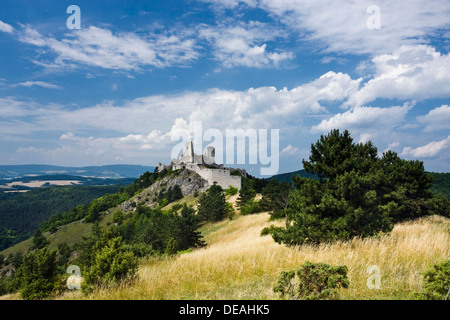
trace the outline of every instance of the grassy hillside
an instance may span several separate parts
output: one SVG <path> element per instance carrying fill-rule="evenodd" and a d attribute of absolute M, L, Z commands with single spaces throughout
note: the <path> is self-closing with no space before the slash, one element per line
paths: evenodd
<path fill-rule="evenodd" d="M 152 258 L 141 262 L 139 273 L 139 280 L 134 283 L 124 284 L 117 288 L 101 290 L 87 297 L 78 292 L 69 292 L 60 298 L 67 299 L 222 299 L 226 300 L 243 299 L 279 299 L 272 289 L 281 271 L 295 269 L 308 260 L 314 262 L 323 262 L 335 265 L 347 265 L 350 288 L 341 291 L 341 299 L 410 299 L 411 292 L 420 290 L 423 279 L 422 273 L 432 265 L 442 261 L 450 256 L 450 220 L 442 217 L 434 216 L 396 225 L 391 234 L 375 239 L 360 239 L 317 246 L 307 245 L 291 248 L 275 243 L 270 236 L 260 237 L 260 230 L 269 225 L 267 213 L 243 216 L 239 215 L 233 220 L 226 220 L 216 223 L 208 223 L 201 228 L 208 246 L 173 258 Z M 370 265 L 378 265 L 381 270 L 381 289 L 369 290 L 366 285 L 369 275 L 365 272 Z"/>

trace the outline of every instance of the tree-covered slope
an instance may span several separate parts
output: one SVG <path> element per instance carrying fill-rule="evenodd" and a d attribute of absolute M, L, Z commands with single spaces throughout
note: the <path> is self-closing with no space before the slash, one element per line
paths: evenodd
<path fill-rule="evenodd" d="M 110 185 L 108 186 L 58 186 L 37 188 L 24 193 L 20 193 L 0 201 L 0 250 L 4 249 L 29 237 L 34 233 L 41 223 L 45 221 L 55 214 L 62 213 L 69 210 L 78 205 L 90 203 L 95 199 L 100 197 L 108 193 L 116 193 L 122 185 Z"/>

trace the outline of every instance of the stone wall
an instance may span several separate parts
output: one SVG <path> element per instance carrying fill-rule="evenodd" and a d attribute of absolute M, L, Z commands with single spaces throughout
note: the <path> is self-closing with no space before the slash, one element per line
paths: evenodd
<path fill-rule="evenodd" d="M 213 185 L 215 181 L 219 185 L 224 189 L 228 189 L 230 185 L 236 188 L 241 189 L 241 176 L 234 176 L 230 175 L 230 169 L 216 169 L 204 168 L 197 165 L 191 164 L 185 164 L 185 168 L 189 170 L 193 171 L 200 175 L 203 179 L 207 180 L 209 185 Z"/>

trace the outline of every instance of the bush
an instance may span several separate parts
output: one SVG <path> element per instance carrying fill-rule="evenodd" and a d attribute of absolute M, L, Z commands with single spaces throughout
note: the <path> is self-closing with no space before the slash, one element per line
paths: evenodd
<path fill-rule="evenodd" d="M 294 300 L 302 299 L 311 300 L 338 299 L 339 288 L 348 288 L 349 284 L 349 280 L 347 278 L 347 266 L 333 266 L 323 263 L 313 263 L 306 261 L 296 272 L 292 271 L 283 271 L 281 274 L 277 284 L 274 288 L 274 292 L 280 293 L 282 297 L 286 296 Z M 296 275 L 298 279 L 294 279 Z"/>
<path fill-rule="evenodd" d="M 240 210 L 242 215 L 252 214 L 262 212 L 263 210 L 261 207 L 260 202 L 257 202 L 253 200 L 249 200 Z"/>
<path fill-rule="evenodd" d="M 90 268 L 85 276 L 85 282 L 83 282 L 82 288 L 84 292 L 89 292 L 100 286 L 105 286 L 117 283 L 124 280 L 129 280 L 135 277 L 138 266 L 138 260 L 132 252 L 126 250 L 122 242 L 122 238 L 119 236 L 108 241 L 105 246 L 99 247 L 97 249 L 94 253 Z"/>
<path fill-rule="evenodd" d="M 173 255 L 177 254 L 178 248 L 178 244 L 176 240 L 172 238 L 173 239 L 170 239 L 167 245 L 165 252 L 165 254 L 169 255 Z"/>
<path fill-rule="evenodd" d="M 450 290 L 450 260 L 446 260 L 440 264 L 434 265 L 431 269 L 424 273 L 424 282 L 422 290 L 422 298 L 428 300 L 441 300 L 448 299 L 449 294 Z"/>
<path fill-rule="evenodd" d="M 56 253 L 55 251 L 50 251 L 47 246 L 39 250 L 35 253 L 31 253 L 23 258 L 23 262 L 15 274 L 16 279 L 22 298 L 26 300 L 41 300 L 50 297 L 54 292 L 57 286 L 57 276 Z"/>
<path fill-rule="evenodd" d="M 234 187 L 230 185 L 229 188 L 225 189 L 225 195 L 230 196 L 236 195 L 238 193 L 239 189 Z"/>
<path fill-rule="evenodd" d="M 151 245 L 146 244 L 142 243 L 135 243 L 131 244 L 125 244 L 124 246 L 124 250 L 131 252 L 137 257 L 140 258 L 148 257 L 157 254 L 157 252 L 153 249 Z"/>

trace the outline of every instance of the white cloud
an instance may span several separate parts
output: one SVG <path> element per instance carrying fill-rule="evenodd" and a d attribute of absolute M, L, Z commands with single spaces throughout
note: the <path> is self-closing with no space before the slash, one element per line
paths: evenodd
<path fill-rule="evenodd" d="M 201 92 L 184 92 L 174 95 L 157 95 L 135 99 L 119 105 L 111 101 L 85 108 L 77 108 L 73 106 L 43 105 L 17 100 L 12 98 L 0 100 L 0 134 L 15 139 L 19 136 L 27 138 L 28 142 L 20 151 L 30 158 L 50 162 L 57 159 L 66 159 L 69 163 L 94 156 L 99 161 L 119 157 L 124 159 L 145 158 L 151 150 L 152 158 L 161 155 L 158 161 L 165 161 L 168 154 L 164 154 L 177 143 L 171 141 L 171 136 L 178 128 L 193 132 L 193 122 L 203 121 L 203 130 L 217 129 L 225 134 L 225 129 L 281 129 L 285 132 L 300 129 L 305 115 L 323 115 L 328 112 L 318 101 L 342 101 L 359 87 L 359 80 L 353 80 L 346 74 L 330 72 L 317 79 L 292 89 L 268 87 L 250 88 L 244 91 L 237 91 L 212 89 Z M 57 147 L 39 148 L 34 145 L 42 145 L 41 139 L 49 139 L 56 134 L 59 138 Z M 290 147 L 285 152 L 294 152 L 296 148 Z M 36 149 L 26 149 L 31 145 Z"/>
<path fill-rule="evenodd" d="M 392 150 L 400 146 L 400 143 L 396 141 L 389 143 L 387 147 L 384 151 L 385 152 L 390 151 L 388 150 Z"/>
<path fill-rule="evenodd" d="M 50 89 L 60 89 L 63 87 L 46 82 L 40 81 L 26 81 L 17 84 L 18 86 L 29 87 L 37 86 Z"/>
<path fill-rule="evenodd" d="M 408 111 L 412 108 L 412 105 L 406 103 L 402 106 L 395 106 L 383 108 L 377 107 L 356 107 L 343 113 L 339 113 L 334 115 L 328 119 L 322 120 L 320 124 L 312 127 L 312 132 L 327 132 L 333 129 L 347 129 L 351 132 L 381 132 L 390 130 L 402 124 Z"/>
<path fill-rule="evenodd" d="M 233 21 L 231 26 L 229 22 L 215 26 L 202 25 L 198 32 L 200 37 L 205 39 L 213 46 L 213 54 L 216 60 L 220 61 L 225 68 L 230 68 L 238 66 L 251 67 L 255 67 L 259 68 L 269 66 L 278 66 L 283 60 L 289 60 L 294 58 L 294 54 L 289 51 L 269 51 L 267 42 L 283 36 L 284 34 L 277 29 L 270 26 L 264 23 L 253 21 L 246 23 Z"/>
<path fill-rule="evenodd" d="M 250 88 L 244 91 L 239 91 L 212 89 L 201 92 L 184 92 L 174 95 L 156 95 L 139 98 L 117 105 L 111 101 L 105 101 L 100 104 L 85 108 L 79 108 L 59 106 L 43 106 L 35 103 L 27 105 L 26 101 L 16 100 L 12 98 L 0 100 L 0 105 L 5 107 L 0 108 L 0 112 L 6 116 L 0 121 L 2 125 L 10 119 L 22 115 L 28 115 L 28 127 L 24 128 L 24 132 L 35 133 L 41 130 L 58 130 L 78 132 L 83 131 L 113 131 L 121 134 L 146 135 L 156 129 L 162 132 L 168 132 L 172 130 L 171 126 L 178 117 L 174 125 L 182 127 L 184 125 L 180 119 L 190 122 L 202 120 L 206 125 L 220 129 L 231 128 L 279 128 L 285 125 L 288 118 L 291 126 L 301 125 L 304 115 L 315 115 L 328 113 L 326 109 L 319 102 L 324 101 L 342 101 L 357 90 L 360 80 L 353 80 L 346 74 L 329 72 L 317 79 L 291 89 L 270 87 Z"/>
<path fill-rule="evenodd" d="M 438 141 L 433 141 L 423 146 L 417 147 L 418 148 L 405 147 L 402 152 L 402 156 L 411 156 L 419 158 L 430 158 L 434 157 L 438 155 L 445 149 L 450 145 L 450 134 L 448 137 L 442 140 Z"/>
<path fill-rule="evenodd" d="M 450 107 L 447 105 L 443 105 L 429 111 L 426 115 L 417 117 L 417 122 L 421 123 L 421 124 L 425 125 L 424 131 L 429 132 L 441 130 L 450 130 Z"/>
<path fill-rule="evenodd" d="M 8 33 L 13 33 L 14 29 L 11 25 L 8 24 L 1 21 L 0 22 L 0 31 Z"/>
<path fill-rule="evenodd" d="M 288 146 L 284 148 L 281 152 L 281 155 L 285 155 L 290 156 L 297 155 L 299 153 L 300 149 L 289 144 Z"/>
<path fill-rule="evenodd" d="M 240 3 L 245 3 L 244 7 L 258 8 L 267 11 L 271 17 L 287 26 L 303 40 L 307 39 L 320 45 L 327 52 L 332 52 L 358 54 L 378 54 L 384 52 L 389 52 L 402 45 L 425 43 L 427 35 L 432 35 L 446 29 L 450 26 L 450 3 L 446 0 L 437 0 L 430 2 L 425 6 L 423 1 L 419 0 L 380 0 L 375 3 L 369 0 L 351 1 L 307 0 L 261 0 L 249 1 L 227 0 L 203 0 L 212 3 L 221 5 L 227 8 L 235 8 Z M 367 7 L 375 4 L 380 8 L 381 18 L 381 29 L 370 30 L 367 26 L 367 21 L 371 14 L 367 13 Z"/>
<path fill-rule="evenodd" d="M 436 49 L 429 46 L 420 45 L 416 46 L 403 46 L 391 54 L 384 54 L 376 56 L 372 60 L 375 70 L 375 75 L 359 90 L 349 100 L 347 105 L 354 106 L 360 106 L 364 104 L 380 98 L 388 99 L 417 100 L 423 100 L 431 98 L 442 98 L 450 96 L 450 54 L 442 54 L 436 51 Z"/>
<path fill-rule="evenodd" d="M 29 26 L 25 26 L 19 36 L 20 41 L 43 48 L 56 55 L 54 62 L 39 61 L 42 65 L 53 66 L 70 66 L 74 63 L 116 70 L 138 70 L 148 66 L 160 68 L 170 66 L 181 66 L 186 65 L 197 59 L 199 55 L 196 49 L 194 40 L 187 35 L 161 34 L 152 34 L 138 35 L 132 32 L 123 32 L 115 34 L 107 29 L 93 26 L 79 30 L 75 33 L 66 34 L 64 39 L 60 40 L 45 36 Z"/>

